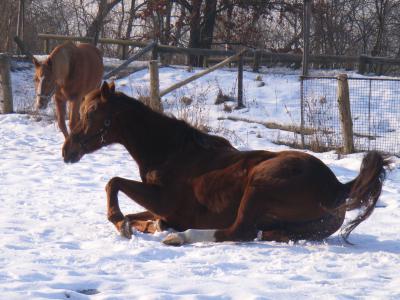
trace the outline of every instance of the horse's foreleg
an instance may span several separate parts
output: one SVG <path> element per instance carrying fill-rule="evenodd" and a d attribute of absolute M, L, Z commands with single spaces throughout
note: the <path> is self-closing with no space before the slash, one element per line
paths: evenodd
<path fill-rule="evenodd" d="M 58 126 L 63 134 L 66 139 L 68 136 L 68 131 L 65 123 L 66 107 L 66 101 L 60 96 L 56 94 L 55 96 L 56 112 Z"/>
<path fill-rule="evenodd" d="M 153 185 L 117 177 L 113 177 L 108 183 L 106 187 L 107 197 L 107 212 L 108 220 L 114 224 L 121 234 L 129 238 L 131 234 L 130 227 L 130 219 L 129 215 L 125 218 L 121 211 L 118 202 L 118 192 L 121 191 L 137 203 L 150 211 L 152 215 L 166 216 L 170 213 L 174 203 L 167 202 L 160 187 Z M 142 226 L 143 222 L 139 225 Z"/>
<path fill-rule="evenodd" d="M 156 217 L 155 215 L 148 211 L 138 213 L 125 215 L 123 223 L 120 232 L 122 236 L 129 238 L 132 234 L 132 227 L 138 231 L 145 233 L 154 233 L 158 231 L 163 231 L 166 227 L 165 223 Z"/>
<path fill-rule="evenodd" d="M 81 98 L 77 97 L 76 99 L 71 99 L 73 100 L 69 101 L 69 125 L 70 131 L 72 131 L 79 121 L 80 117 L 79 112 L 81 102 Z"/>

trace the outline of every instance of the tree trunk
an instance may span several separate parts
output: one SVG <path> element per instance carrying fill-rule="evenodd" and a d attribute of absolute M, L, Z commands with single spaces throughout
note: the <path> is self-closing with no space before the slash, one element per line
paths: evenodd
<path fill-rule="evenodd" d="M 136 11 L 135 6 L 135 0 L 131 0 L 131 6 L 130 8 L 128 22 L 125 35 L 125 39 L 129 39 L 131 36 L 133 24 L 134 19 Z"/>
<path fill-rule="evenodd" d="M 86 36 L 89 37 L 93 38 L 93 45 L 97 45 L 101 30 L 104 24 L 104 21 L 109 12 L 119 3 L 123 0 L 114 0 L 107 4 L 107 0 L 100 0 L 97 13 L 96 16 L 92 22 L 88 27 Z"/>
<path fill-rule="evenodd" d="M 180 4 L 180 14 L 176 23 L 175 24 L 175 33 L 174 38 L 171 45 L 176 46 L 180 45 L 179 44 L 179 41 L 181 41 L 182 34 L 182 30 L 186 16 L 186 10 L 184 5 L 182 4 Z"/>
<path fill-rule="evenodd" d="M 387 10 L 388 2 L 387 0 L 375 0 L 375 6 L 376 10 L 378 27 L 378 31 L 376 39 L 375 44 L 371 53 L 372 56 L 380 56 L 383 49 L 383 41 L 385 33 L 386 21 Z"/>
<path fill-rule="evenodd" d="M 119 39 L 123 38 L 122 32 L 122 28 L 125 21 L 125 8 L 123 0 L 122 1 L 122 6 L 121 4 L 122 11 L 122 15 L 120 20 L 118 24 L 117 37 Z"/>
<path fill-rule="evenodd" d="M 171 38 L 171 18 L 172 6 L 172 2 L 167 0 L 166 9 L 165 21 L 163 39 L 164 44 L 169 45 Z"/>
<path fill-rule="evenodd" d="M 205 4 L 204 13 L 204 23 L 200 31 L 200 48 L 206 49 L 210 49 L 213 41 L 213 37 L 216 17 L 216 14 L 217 0 L 206 0 Z M 199 59 L 199 64 L 203 66 L 203 61 L 204 57 L 202 55 Z"/>
<path fill-rule="evenodd" d="M 192 9 L 189 23 L 190 27 L 189 48 L 199 48 L 201 44 L 200 36 L 200 26 L 201 12 L 201 8 L 202 0 L 192 0 Z M 191 66 L 199 66 L 199 64 L 198 57 L 193 55 L 189 55 L 189 59 L 188 64 Z"/>
<path fill-rule="evenodd" d="M 209 49 L 210 49 L 213 41 L 213 37 L 214 29 L 215 25 L 216 15 L 217 0 L 206 0 L 206 2 L 204 10 L 204 25 L 202 26 L 201 33 L 201 44 L 202 48 Z"/>

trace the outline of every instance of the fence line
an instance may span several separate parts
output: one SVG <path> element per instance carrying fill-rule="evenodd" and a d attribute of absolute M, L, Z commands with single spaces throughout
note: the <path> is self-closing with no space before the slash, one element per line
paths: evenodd
<path fill-rule="evenodd" d="M 106 80 L 117 74 L 124 69 L 131 63 L 139 58 L 149 51 L 150 51 L 155 47 L 157 43 L 156 42 L 152 42 L 131 57 L 125 61 L 119 66 L 103 76 L 103 79 Z"/>
<path fill-rule="evenodd" d="M 364 78 L 348 78 L 350 109 L 353 131 L 354 151 L 376 150 L 400 156 L 400 79 Z M 310 76 L 301 78 L 302 111 L 304 127 L 315 128 L 315 134 L 303 136 L 306 146 L 323 150 L 344 147 L 344 137 L 340 117 L 338 78 L 334 77 L 315 77 Z"/>
<path fill-rule="evenodd" d="M 365 74 L 368 66 L 378 65 L 400 66 L 400 59 L 384 57 L 373 57 L 365 55 L 355 56 L 331 55 L 310 55 L 308 59 L 309 63 L 320 64 L 347 64 L 358 65 L 358 73 Z M 248 49 L 243 59 L 244 63 L 250 63 L 256 72 L 261 64 L 267 64 L 273 62 L 290 63 L 301 64 L 303 57 L 301 54 L 284 53 L 275 53 L 261 49 Z M 220 61 L 227 57 L 234 55 L 237 51 L 229 50 L 206 49 L 177 47 L 159 44 L 154 49 L 161 53 L 179 54 L 212 57 L 225 57 L 217 61 Z M 50 40 L 67 41 L 93 42 L 90 37 L 67 36 L 52 34 L 38 34 L 38 37 L 44 41 L 44 53 L 50 53 Z M 125 48 L 122 52 L 122 59 L 126 59 L 127 51 L 126 47 L 146 47 L 149 43 L 129 40 L 124 40 L 105 38 L 100 38 L 97 43 L 106 44 L 114 44 Z M 216 61 L 216 59 L 207 61 L 210 62 Z"/>

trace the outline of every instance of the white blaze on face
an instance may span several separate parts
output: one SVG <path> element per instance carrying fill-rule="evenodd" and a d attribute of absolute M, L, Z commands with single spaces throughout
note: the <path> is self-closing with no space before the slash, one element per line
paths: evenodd
<path fill-rule="evenodd" d="M 43 103 L 43 99 L 39 96 L 42 95 L 43 86 L 44 78 L 46 77 L 42 76 L 40 77 L 39 78 L 39 82 L 37 86 L 36 93 L 36 107 L 40 109 L 41 108 L 42 108 L 48 103 Z"/>
<path fill-rule="evenodd" d="M 40 76 L 42 77 L 39 77 L 39 82 L 37 88 L 36 94 L 39 95 L 43 94 L 42 93 L 42 89 L 44 80 L 44 76 Z"/>

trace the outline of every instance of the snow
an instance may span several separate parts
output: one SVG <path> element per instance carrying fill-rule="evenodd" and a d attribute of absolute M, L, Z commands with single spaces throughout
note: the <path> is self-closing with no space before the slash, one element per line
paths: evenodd
<path fill-rule="evenodd" d="M 61 157 L 62 135 L 50 118 L 44 117 L 39 123 L 35 114 L 0 115 L 0 249 L 0 299 L 300 299 L 400 299 L 399 267 L 400 263 L 400 159 L 393 158 L 393 169 L 385 183 L 379 205 L 370 218 L 359 226 L 350 237 L 355 246 L 345 244 L 337 233 L 320 243 L 303 241 L 289 244 L 256 241 L 245 243 L 198 243 L 175 248 L 162 245 L 161 240 L 166 236 L 166 232 L 150 235 L 136 233 L 131 241 L 120 237 L 106 218 L 106 202 L 104 188 L 109 179 L 116 176 L 139 180 L 137 165 L 120 145 L 110 146 L 83 158 L 78 164 L 65 165 Z M 298 73 L 286 70 L 279 72 L 267 70 L 262 75 L 267 86 L 256 88 L 255 73 L 245 71 L 244 78 L 246 109 L 226 113 L 222 105 L 213 105 L 219 87 L 227 94 L 234 90 L 236 75 L 232 70 L 224 69 L 210 74 L 185 88 L 164 98 L 167 111 L 177 115 L 200 119 L 217 133 L 226 136 L 239 149 L 263 149 L 278 151 L 288 148 L 271 143 L 282 133 L 257 124 L 217 119 L 232 115 L 260 121 L 297 122 L 299 94 Z M 332 151 L 315 155 L 324 161 L 343 183 L 357 176 L 363 154 L 359 153 L 340 157 Z M 13 72 L 14 95 L 18 106 L 31 105 L 33 95 L 30 68 Z M 144 70 L 118 81 L 117 89 L 135 95 L 146 92 L 150 75 Z M 193 74 L 180 67 L 160 68 L 161 89 Z M 176 102 L 183 95 L 201 99 L 192 105 L 197 112 L 197 116 L 191 116 L 188 108 Z M 120 193 L 121 208 L 125 212 L 140 212 L 142 208 Z M 293 119 L 287 115 L 285 106 L 289 109 Z"/>

